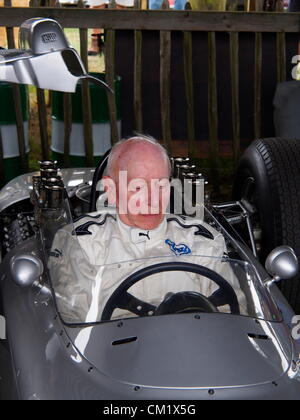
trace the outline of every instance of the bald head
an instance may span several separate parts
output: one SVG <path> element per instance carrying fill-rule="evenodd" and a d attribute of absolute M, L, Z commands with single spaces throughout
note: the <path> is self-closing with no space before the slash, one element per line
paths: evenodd
<path fill-rule="evenodd" d="M 127 171 L 131 169 L 133 165 L 147 165 L 154 169 L 155 168 L 161 165 L 167 169 L 169 177 L 171 174 L 171 167 L 169 158 L 165 149 L 152 137 L 141 136 L 137 136 L 118 142 L 112 149 L 108 161 L 106 174 L 115 180 L 120 171 Z"/>
<path fill-rule="evenodd" d="M 108 196 L 110 203 L 115 203 L 120 217 L 121 221 L 130 226 L 145 229 L 154 229 L 162 222 L 169 200 L 169 180 L 171 173 L 171 167 L 169 158 L 164 148 L 154 139 L 150 137 L 138 136 L 121 141 L 113 147 L 109 157 L 105 178 L 110 179 L 113 183 L 113 187 L 108 187 Z"/>

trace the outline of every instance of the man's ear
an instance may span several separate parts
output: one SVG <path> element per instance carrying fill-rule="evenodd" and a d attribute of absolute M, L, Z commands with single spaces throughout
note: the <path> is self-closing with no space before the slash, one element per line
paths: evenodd
<path fill-rule="evenodd" d="M 108 200 L 108 204 L 109 206 L 113 206 L 116 205 L 116 185 L 113 179 L 109 176 L 103 176 L 101 182 Z"/>

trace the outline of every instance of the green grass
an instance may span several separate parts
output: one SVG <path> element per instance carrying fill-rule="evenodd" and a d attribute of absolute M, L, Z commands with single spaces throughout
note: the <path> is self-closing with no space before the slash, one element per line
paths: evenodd
<path fill-rule="evenodd" d="M 91 72 L 103 72 L 105 68 L 104 62 L 104 58 L 103 53 L 100 57 L 100 55 L 94 56 L 89 56 L 88 59 L 88 71 Z M 70 43 L 78 52 L 80 55 L 80 45 L 79 30 L 77 29 L 65 29 L 65 32 L 66 36 Z M 88 30 L 88 48 L 90 48 L 91 44 L 91 38 L 92 30 Z"/>

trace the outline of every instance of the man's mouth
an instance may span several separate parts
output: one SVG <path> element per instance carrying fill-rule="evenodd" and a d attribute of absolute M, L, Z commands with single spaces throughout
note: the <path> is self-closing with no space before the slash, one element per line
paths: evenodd
<path fill-rule="evenodd" d="M 147 217 L 154 217 L 161 216 L 163 212 L 162 213 L 161 209 L 148 209 L 150 210 L 146 212 L 142 212 L 139 214 Z"/>

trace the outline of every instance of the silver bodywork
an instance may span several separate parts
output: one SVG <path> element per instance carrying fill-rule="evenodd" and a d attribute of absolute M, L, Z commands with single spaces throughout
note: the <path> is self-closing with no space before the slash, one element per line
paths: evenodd
<path fill-rule="evenodd" d="M 47 89 L 65 92 L 75 92 L 77 84 L 80 80 L 85 79 L 102 86 L 112 93 L 112 91 L 108 85 L 101 80 L 92 76 L 87 73 L 81 60 L 76 50 L 68 42 L 60 25 L 53 19 L 33 18 L 24 22 L 20 27 L 19 36 L 20 49 L 4 50 L 0 50 L 0 81 L 12 82 L 12 83 L 32 85 L 42 89 Z"/>
<path fill-rule="evenodd" d="M 236 244 L 265 286 L 272 302 L 272 296 L 282 314 L 282 320 L 266 321 L 243 316 L 209 313 L 196 314 L 191 313 L 127 319 L 91 325 L 68 325 L 63 323 L 58 312 L 46 269 L 37 263 L 38 259 L 44 260 L 41 243 L 33 234 L 26 240 L 27 234 L 21 225 L 24 221 L 16 219 L 16 231 L 20 238 L 20 242 L 15 243 L 0 264 L 0 295 L 3 305 L 0 321 L 6 321 L 6 339 L 0 341 L 0 398 L 33 400 L 44 399 L 162 399 L 300 399 L 300 344 L 292 338 L 293 320 L 294 313 L 276 286 L 250 250 L 240 242 Z M 84 79 L 103 84 L 87 74 L 77 53 L 69 45 L 58 24 L 50 19 L 30 19 L 20 27 L 20 50 L 0 50 L 0 72 L 1 80 L 17 83 L 32 84 L 41 88 L 73 92 L 79 80 Z M 33 173 L 16 178 L 0 191 L 0 216 L 6 213 L 8 217 L 24 205 L 28 207 Z M 69 197 L 76 197 L 78 188 L 91 183 L 93 169 L 72 169 L 60 171 Z M 7 242 L 11 245 L 12 233 L 6 232 Z M 26 267 L 24 278 L 19 266 L 22 262 Z"/>
<path fill-rule="evenodd" d="M 31 254 L 43 258 L 39 243 L 33 236 L 8 253 L 0 266 L 0 285 L 7 330 L 7 339 L 0 344 L 12 368 L 0 382 L 6 398 L 35 399 L 244 399 L 300 399 L 299 343 L 291 337 L 293 312 L 275 284 L 267 286 L 283 315 L 283 322 L 269 322 L 241 316 L 221 314 L 179 314 L 154 317 L 125 319 L 121 321 L 114 321 L 88 326 L 69 326 L 63 323 L 57 310 L 45 271 L 41 280 L 28 287 L 20 287 L 12 278 L 11 263 L 18 255 Z M 7 198 L 5 204 L 1 203 L 3 211 L 12 205 L 16 206 L 28 198 L 30 189 L 29 176 L 25 175 L 13 181 L 1 191 L 0 195 Z M 92 169 L 63 170 L 63 178 L 70 196 L 76 193 L 76 188 L 91 179 Z M 270 278 L 250 251 L 243 249 L 263 282 Z M 27 194 L 17 192 L 27 184 Z M 86 343 L 84 347 L 77 345 L 82 340 Z M 9 354 L 4 348 L 9 348 Z"/>
<path fill-rule="evenodd" d="M 32 188 L 32 177 L 37 175 L 39 172 L 34 172 L 19 176 L 14 179 L 7 184 L 0 192 L 0 213 L 6 209 L 10 206 L 24 200 L 29 199 Z M 93 168 L 79 168 L 77 169 L 61 169 L 60 171 L 64 180 L 69 196 L 72 196 L 77 190 L 80 185 L 88 185 L 91 181 L 93 176 L 94 170 Z"/>

